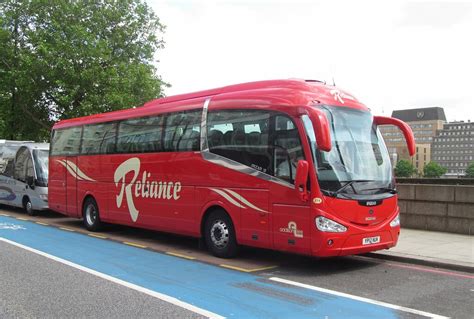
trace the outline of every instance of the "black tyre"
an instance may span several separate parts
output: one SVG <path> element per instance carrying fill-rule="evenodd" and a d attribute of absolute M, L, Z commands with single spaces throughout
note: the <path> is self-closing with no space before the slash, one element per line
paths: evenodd
<path fill-rule="evenodd" d="M 215 256 L 223 258 L 232 258 L 237 254 L 238 248 L 233 224 L 231 219 L 227 213 L 223 210 L 215 210 L 207 217 L 205 224 L 205 232 L 204 237 L 209 251 Z"/>
<path fill-rule="evenodd" d="M 99 211 L 98 206 L 95 200 L 91 197 L 88 197 L 84 203 L 83 210 L 83 222 L 87 230 L 92 231 L 97 231 L 101 229 L 102 227 L 102 223 L 100 219 Z"/>
<path fill-rule="evenodd" d="M 35 214 L 35 210 L 34 210 L 30 199 L 28 198 L 30 197 L 25 197 L 23 200 L 23 206 L 26 213 L 30 216 L 34 216 Z"/>

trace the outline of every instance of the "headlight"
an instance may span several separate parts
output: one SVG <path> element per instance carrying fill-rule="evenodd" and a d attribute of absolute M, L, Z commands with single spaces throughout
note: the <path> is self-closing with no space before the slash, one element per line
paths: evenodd
<path fill-rule="evenodd" d="M 39 196 L 42 200 L 47 201 L 48 201 L 48 194 L 40 194 Z"/>
<path fill-rule="evenodd" d="M 396 227 L 400 225 L 400 214 L 397 214 L 395 218 L 390 222 L 390 226 L 392 227 Z"/>
<path fill-rule="evenodd" d="M 343 232 L 348 231 L 346 227 L 332 220 L 322 216 L 318 216 L 315 220 L 316 225 L 317 229 L 323 232 Z"/>

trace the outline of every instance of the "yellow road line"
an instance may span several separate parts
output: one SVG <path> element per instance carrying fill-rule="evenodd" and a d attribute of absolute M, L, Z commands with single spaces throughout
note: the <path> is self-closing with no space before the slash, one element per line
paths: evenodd
<path fill-rule="evenodd" d="M 69 228 L 63 227 L 58 227 L 61 229 L 66 231 L 75 232 L 75 230 Z"/>
<path fill-rule="evenodd" d="M 35 222 L 38 224 L 48 226 L 49 224 L 41 222 Z"/>
<path fill-rule="evenodd" d="M 195 257 L 189 256 L 183 254 L 172 252 L 166 252 L 166 254 L 171 255 L 173 256 L 182 258 L 192 260 L 196 259 Z"/>
<path fill-rule="evenodd" d="M 222 264 L 219 265 L 219 266 L 230 269 L 248 273 L 254 272 L 271 269 L 278 267 L 279 266 L 272 266 L 257 268 L 252 269 L 248 269 L 230 265 Z"/>
<path fill-rule="evenodd" d="M 88 233 L 88 235 L 94 237 L 104 239 L 108 238 L 106 236 L 90 233 Z"/>
<path fill-rule="evenodd" d="M 251 269 L 250 272 L 254 272 L 266 270 L 273 269 L 278 267 L 277 265 L 273 265 L 273 266 L 264 267 Z"/>
<path fill-rule="evenodd" d="M 29 219 L 20 217 L 16 217 L 16 219 L 26 221 L 30 220 Z"/>
<path fill-rule="evenodd" d="M 223 264 L 218 265 L 225 268 L 226 268 L 235 270 L 243 272 L 251 272 L 247 269 L 235 266 Z"/>
<path fill-rule="evenodd" d="M 140 248 L 147 248 L 147 246 L 142 245 L 130 242 L 123 242 L 123 244 L 124 244 Z"/>

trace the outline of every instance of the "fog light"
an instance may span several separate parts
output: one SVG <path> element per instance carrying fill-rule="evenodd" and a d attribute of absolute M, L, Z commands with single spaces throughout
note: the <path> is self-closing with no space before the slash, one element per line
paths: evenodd
<path fill-rule="evenodd" d="M 333 244 L 333 240 L 331 239 L 330 238 L 327 242 L 328 246 L 332 246 Z"/>

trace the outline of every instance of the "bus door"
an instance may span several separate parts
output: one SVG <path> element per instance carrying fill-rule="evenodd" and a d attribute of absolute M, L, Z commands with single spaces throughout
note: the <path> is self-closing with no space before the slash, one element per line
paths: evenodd
<path fill-rule="evenodd" d="M 79 154 L 82 131 L 82 126 L 61 129 L 54 130 L 51 139 L 51 148 L 49 166 L 48 196 L 50 203 L 55 203 L 49 207 L 58 212 L 70 214 L 77 217 L 76 189 L 77 167 L 74 165 L 77 164 L 77 154 Z"/>
<path fill-rule="evenodd" d="M 67 215 L 74 217 L 79 217 L 80 213 L 78 209 L 77 196 L 77 188 L 78 178 L 82 178 L 77 174 L 78 167 L 77 169 L 77 156 L 69 156 L 65 159 L 70 170 L 70 174 L 66 174 L 66 178 L 65 182 L 66 186 L 66 202 L 67 204 L 66 209 Z"/>
<path fill-rule="evenodd" d="M 66 157 L 56 157 L 50 160 L 49 165 L 48 198 L 49 196 L 50 209 L 58 212 L 65 213 L 67 204 L 66 203 L 66 180 L 68 173 L 65 162 Z"/>
<path fill-rule="evenodd" d="M 14 187 L 12 189 L 16 196 L 17 200 L 16 202 L 18 206 L 23 206 L 23 197 L 31 195 L 29 192 L 29 187 L 28 183 L 30 180 L 30 186 L 32 180 L 34 177 L 33 164 L 32 157 L 30 151 L 27 147 L 21 147 L 18 151 L 16 155 L 14 175 L 15 181 Z"/>
<path fill-rule="evenodd" d="M 311 220 L 310 206 L 309 202 L 302 202 L 294 187 L 294 181 L 296 173 L 297 161 L 305 158 L 297 127 L 293 121 L 288 117 L 283 115 L 278 115 L 274 117 L 274 126 L 272 130 L 273 162 L 273 170 L 276 180 L 270 183 L 270 188 L 272 211 L 272 220 L 273 240 L 274 248 L 280 250 L 285 250 L 300 253 L 310 253 L 310 233 L 311 227 L 315 225 Z"/>

